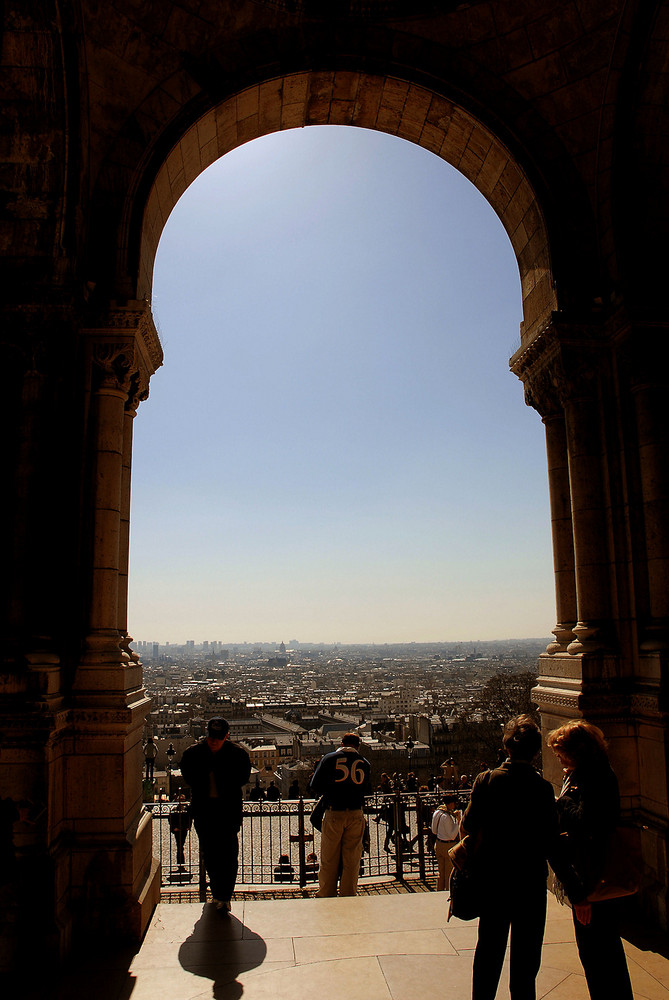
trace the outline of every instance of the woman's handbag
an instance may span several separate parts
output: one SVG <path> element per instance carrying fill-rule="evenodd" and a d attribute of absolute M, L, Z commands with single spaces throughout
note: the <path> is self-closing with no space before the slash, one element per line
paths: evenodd
<path fill-rule="evenodd" d="M 310 820 L 313 826 L 320 831 L 322 828 L 322 824 L 324 813 L 327 807 L 325 796 L 321 796 L 314 805 L 310 815 Z"/>
<path fill-rule="evenodd" d="M 475 852 L 471 847 L 470 837 L 466 836 L 449 850 L 448 854 L 453 864 L 449 882 L 450 899 L 447 920 L 454 916 L 459 919 L 470 920 L 480 916 L 481 903 L 480 898 L 480 887 L 473 856 Z"/>
<path fill-rule="evenodd" d="M 619 826 L 614 829 L 606 848 L 603 867 L 592 890 L 585 899 L 586 903 L 594 903 L 631 895 L 637 892 L 641 881 L 641 864 L 640 835 L 637 829 Z"/>
<path fill-rule="evenodd" d="M 451 916 L 464 920 L 470 920 L 480 916 L 480 897 L 478 880 L 474 872 L 467 867 L 461 870 L 454 867 L 451 873 L 449 884 L 450 899 L 447 920 L 450 920 Z"/>

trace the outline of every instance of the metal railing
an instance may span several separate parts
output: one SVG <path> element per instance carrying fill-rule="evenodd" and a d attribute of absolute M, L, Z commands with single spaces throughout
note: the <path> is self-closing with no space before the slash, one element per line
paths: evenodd
<path fill-rule="evenodd" d="M 320 848 L 320 832 L 311 825 L 310 816 L 315 800 L 301 799 L 275 802 L 245 802 L 239 838 L 239 866 L 237 886 L 307 889 L 317 885 Z M 384 795 L 377 793 L 365 800 L 365 813 L 368 824 L 368 834 L 361 863 L 361 878 L 369 880 L 418 878 L 423 881 L 436 873 L 437 868 L 430 825 L 432 814 L 444 793 L 397 793 Z M 164 891 L 196 893 L 201 900 L 206 900 L 206 874 L 201 861 L 197 834 L 189 816 L 181 812 L 177 803 L 164 801 L 146 806 L 153 814 L 154 853 L 161 861 L 162 885 Z M 470 793 L 461 791 L 456 793 L 463 808 Z"/>

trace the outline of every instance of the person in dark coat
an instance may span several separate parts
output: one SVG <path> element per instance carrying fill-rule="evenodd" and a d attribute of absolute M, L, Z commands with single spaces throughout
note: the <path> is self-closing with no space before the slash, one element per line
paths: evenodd
<path fill-rule="evenodd" d="M 242 788 L 248 782 L 251 771 L 251 763 L 248 753 L 240 746 L 229 740 L 229 724 L 224 718 L 212 718 L 208 724 L 208 736 L 184 751 L 181 762 L 181 774 L 191 789 L 191 811 L 214 903 L 219 910 L 229 912 L 238 869 L 238 834 L 242 820 Z"/>
<path fill-rule="evenodd" d="M 266 800 L 269 802 L 275 802 L 280 800 L 280 790 L 272 779 L 269 784 L 266 791 Z"/>
<path fill-rule="evenodd" d="M 599 728 L 582 720 L 573 720 L 548 734 L 547 743 L 563 765 L 564 781 L 557 805 L 561 835 L 560 843 L 580 879 L 576 890 L 564 885 L 572 906 L 576 941 L 584 970 L 591 1000 L 632 1000 L 633 994 L 625 955 L 618 926 L 618 901 L 614 899 L 590 903 L 587 898 L 600 876 L 608 842 L 617 824 L 619 815 L 619 793 L 617 779 L 609 764 L 606 739 Z"/>
<path fill-rule="evenodd" d="M 541 745 L 540 731 L 530 716 L 522 715 L 509 721 L 504 728 L 504 743 L 508 757 L 498 768 L 478 774 L 473 786 L 470 801 L 462 820 L 463 832 L 470 836 L 473 847 L 473 863 L 481 895 L 478 937 L 473 966 L 473 1000 L 495 1000 L 510 931 L 511 935 L 510 971 L 510 992 L 512 1000 L 535 1000 L 535 979 L 540 966 L 546 913 L 547 858 L 554 859 L 557 851 L 558 829 L 557 813 L 552 785 L 541 777 L 531 764 Z"/>

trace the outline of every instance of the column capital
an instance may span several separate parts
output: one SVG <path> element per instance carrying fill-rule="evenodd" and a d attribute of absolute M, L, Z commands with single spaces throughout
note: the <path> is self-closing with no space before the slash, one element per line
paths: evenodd
<path fill-rule="evenodd" d="M 126 408 L 134 413 L 140 401 L 148 397 L 150 378 L 163 363 L 163 352 L 148 302 L 133 301 L 125 304 L 110 302 L 107 308 L 98 315 L 95 325 L 81 330 L 91 360 L 101 379 L 99 386 L 103 391 L 120 392 L 126 400 Z"/>
<path fill-rule="evenodd" d="M 509 361 L 510 369 L 524 383 L 526 404 L 536 409 L 545 420 L 562 412 L 566 403 L 574 399 L 594 398 L 603 353 L 608 351 L 609 339 L 602 325 L 572 322 L 554 313 L 553 318 L 530 344 L 519 349 Z"/>

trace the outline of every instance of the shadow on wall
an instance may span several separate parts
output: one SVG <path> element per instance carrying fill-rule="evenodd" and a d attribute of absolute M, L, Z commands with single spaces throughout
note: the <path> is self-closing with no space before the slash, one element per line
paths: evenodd
<path fill-rule="evenodd" d="M 179 948 L 179 960 L 182 967 L 191 974 L 212 980 L 214 1000 L 239 1000 L 243 993 L 243 985 L 236 980 L 239 974 L 260 966 L 264 962 L 267 950 L 265 941 L 232 915 L 223 915 L 211 904 L 206 904 L 202 913 L 191 934 Z"/>

